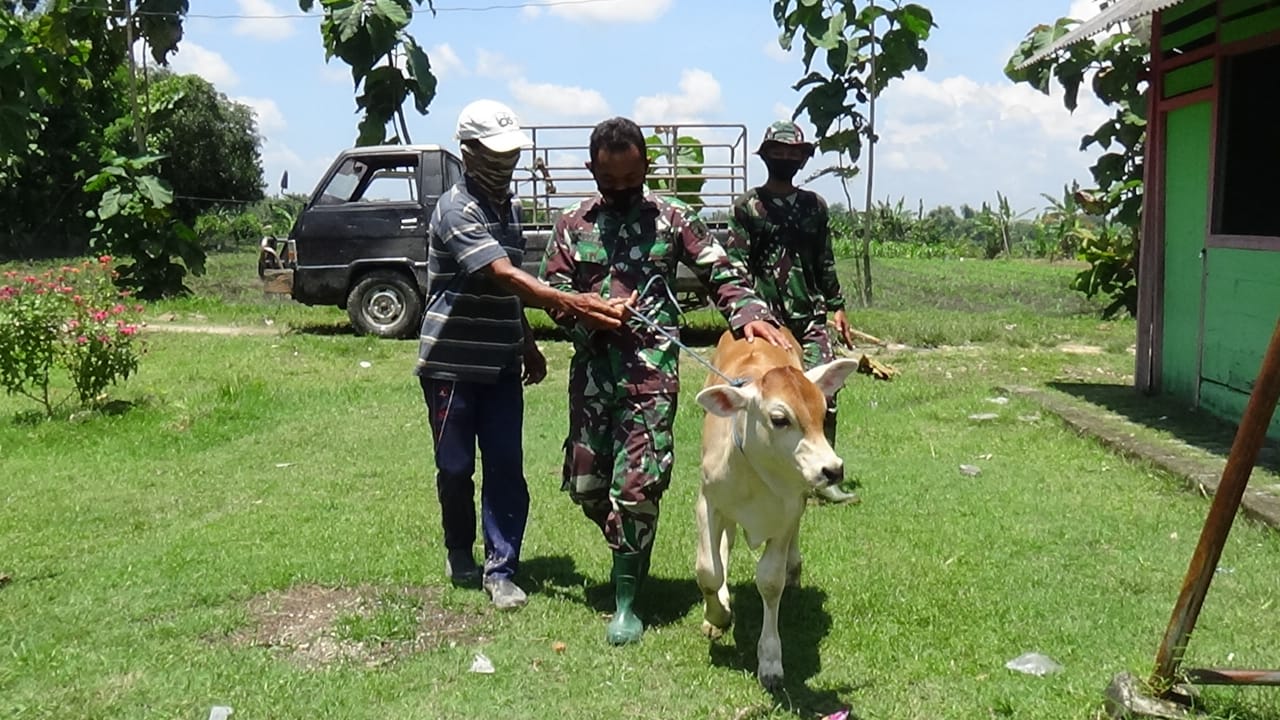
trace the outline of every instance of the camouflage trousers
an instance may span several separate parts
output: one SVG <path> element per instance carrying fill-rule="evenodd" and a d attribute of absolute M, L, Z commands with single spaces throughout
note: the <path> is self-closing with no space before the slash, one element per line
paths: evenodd
<path fill-rule="evenodd" d="M 673 394 L 620 395 L 570 397 L 570 433 L 566 441 L 562 487 L 600 529 L 611 549 L 623 552 L 639 552 L 651 546 L 656 533 L 660 498 L 669 485 L 674 461 L 674 442 L 672 429 L 677 407 L 677 396 Z"/>
<path fill-rule="evenodd" d="M 802 345 L 803 364 L 806 370 L 835 359 L 831 334 L 826 324 L 825 316 L 793 319 L 787 323 L 788 328 Z M 827 399 L 827 411 L 824 420 L 824 434 L 834 449 L 836 442 L 836 429 L 838 410 L 838 405 L 835 395 Z"/>

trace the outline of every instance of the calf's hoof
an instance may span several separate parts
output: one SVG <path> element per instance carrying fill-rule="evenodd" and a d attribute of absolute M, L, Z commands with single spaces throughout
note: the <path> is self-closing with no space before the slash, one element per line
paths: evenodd
<path fill-rule="evenodd" d="M 784 679 L 783 674 L 779 671 L 766 671 L 762 669 L 758 673 L 758 679 L 762 687 L 769 692 L 775 692 L 783 689 Z"/>
<path fill-rule="evenodd" d="M 729 624 L 722 626 L 718 626 L 707 620 L 704 620 L 701 627 L 703 635 L 712 641 L 719 640 L 729 628 Z"/>

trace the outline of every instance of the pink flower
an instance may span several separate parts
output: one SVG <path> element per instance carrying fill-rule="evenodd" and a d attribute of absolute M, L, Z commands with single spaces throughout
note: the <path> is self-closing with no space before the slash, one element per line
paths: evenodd
<path fill-rule="evenodd" d="M 76 305 L 80 305 L 83 303 L 83 299 L 81 295 L 77 295 L 73 296 L 73 301 Z"/>
<path fill-rule="evenodd" d="M 88 341 L 87 337 L 81 335 L 77 337 L 76 341 L 78 345 L 85 345 Z"/>
<path fill-rule="evenodd" d="M 121 304 L 117 304 L 111 308 L 111 314 L 118 315 L 124 312 L 126 308 Z"/>
<path fill-rule="evenodd" d="M 113 260 L 112 256 L 108 255 L 103 255 L 98 258 L 99 263 L 104 265 L 108 264 Z"/>
<path fill-rule="evenodd" d="M 74 330 L 80 326 L 80 322 L 75 319 L 70 319 L 67 324 L 69 329 Z"/>
<path fill-rule="evenodd" d="M 107 319 L 108 315 L 107 311 L 97 311 L 92 314 L 93 320 L 97 322 L 101 322 Z"/>
<path fill-rule="evenodd" d="M 101 343 L 106 344 L 110 342 L 110 338 L 106 335 L 99 335 L 97 340 Z"/>
<path fill-rule="evenodd" d="M 132 336 L 136 334 L 138 329 L 136 326 L 126 325 L 119 329 L 121 333 L 126 336 Z"/>
<path fill-rule="evenodd" d="M 4 273 L 4 277 L 12 279 L 17 277 L 19 273 L 16 271 L 11 270 Z"/>
<path fill-rule="evenodd" d="M 35 291 L 34 291 L 36 295 L 43 295 L 46 293 L 46 289 L 42 287 L 40 287 L 35 289 Z"/>
<path fill-rule="evenodd" d="M 145 308 L 142 304 L 136 304 L 134 307 L 134 311 L 140 313 L 144 312 Z"/>
<path fill-rule="evenodd" d="M 23 282 L 29 284 L 33 284 L 38 282 L 38 279 L 34 276 L 29 275 L 23 278 Z"/>

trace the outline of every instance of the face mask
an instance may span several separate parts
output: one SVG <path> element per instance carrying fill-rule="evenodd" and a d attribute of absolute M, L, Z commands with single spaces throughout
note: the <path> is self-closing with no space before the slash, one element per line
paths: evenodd
<path fill-rule="evenodd" d="M 640 187 L 617 189 L 601 189 L 600 192 L 605 204 L 611 209 L 618 212 L 626 212 L 642 202 L 644 195 L 644 187 Z"/>
<path fill-rule="evenodd" d="M 806 162 L 801 160 L 778 158 L 763 158 L 765 164 L 768 170 L 769 177 L 772 179 L 790 182 Z"/>
<path fill-rule="evenodd" d="M 488 196 L 495 199 L 503 199 L 509 196 L 511 180 L 520 155 L 519 151 L 501 154 L 490 151 L 483 147 L 464 144 L 461 148 L 465 171 Z"/>

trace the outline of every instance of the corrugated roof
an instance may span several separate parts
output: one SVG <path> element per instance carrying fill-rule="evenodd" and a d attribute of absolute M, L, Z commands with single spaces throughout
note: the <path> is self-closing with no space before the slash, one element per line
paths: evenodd
<path fill-rule="evenodd" d="M 1063 48 L 1102 32 L 1113 25 L 1157 12 L 1180 4 L 1183 0 L 1118 0 L 1096 16 L 1082 23 L 1017 66 L 1019 70 L 1034 64 Z"/>

